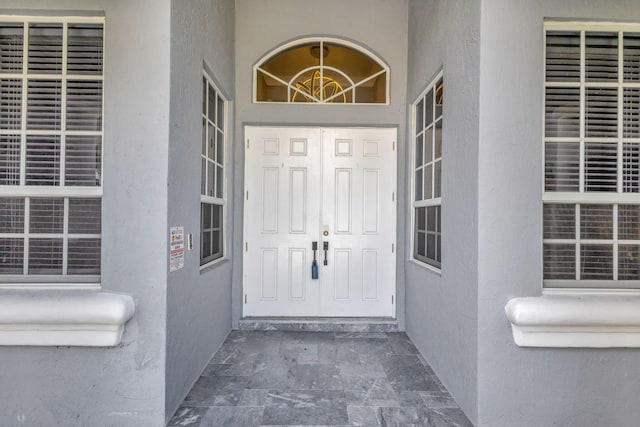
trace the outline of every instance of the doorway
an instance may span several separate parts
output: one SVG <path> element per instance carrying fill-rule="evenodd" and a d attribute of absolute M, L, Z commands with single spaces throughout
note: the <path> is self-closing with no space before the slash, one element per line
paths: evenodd
<path fill-rule="evenodd" d="M 245 129 L 245 183 L 243 284 L 244 298 L 244 316 L 395 317 L 396 171 L 396 129 L 382 128 L 257 127 L 248 125 Z M 317 278 L 311 277 L 315 246 Z"/>

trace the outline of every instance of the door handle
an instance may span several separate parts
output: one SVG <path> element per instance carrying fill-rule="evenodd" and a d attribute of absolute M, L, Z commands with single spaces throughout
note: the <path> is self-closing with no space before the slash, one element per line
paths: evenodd
<path fill-rule="evenodd" d="M 327 241 L 323 242 L 324 258 L 324 262 L 322 263 L 326 266 L 328 265 L 327 252 L 328 252 L 329 244 L 330 243 L 326 242 Z"/>
<path fill-rule="evenodd" d="M 311 268 L 311 275 L 313 280 L 318 279 L 318 267 L 316 259 L 316 252 L 318 249 L 318 242 L 313 240 L 312 244 L 313 256 L 313 260 Z"/>

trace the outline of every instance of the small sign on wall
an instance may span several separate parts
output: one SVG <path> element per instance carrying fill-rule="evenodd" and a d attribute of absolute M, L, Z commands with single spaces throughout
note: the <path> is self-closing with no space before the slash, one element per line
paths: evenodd
<path fill-rule="evenodd" d="M 184 267 L 184 254 L 185 250 L 184 237 L 184 226 L 179 226 L 175 227 L 170 227 L 170 273 L 180 269 Z"/>

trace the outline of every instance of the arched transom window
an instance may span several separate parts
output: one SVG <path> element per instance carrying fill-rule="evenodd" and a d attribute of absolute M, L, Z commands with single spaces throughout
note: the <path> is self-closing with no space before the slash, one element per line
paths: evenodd
<path fill-rule="evenodd" d="M 388 93 L 389 71 L 388 66 L 375 55 L 359 46 L 347 41 L 327 38 L 307 38 L 287 44 L 268 53 L 254 67 L 254 102 L 301 103 L 384 104 L 388 104 Z"/>

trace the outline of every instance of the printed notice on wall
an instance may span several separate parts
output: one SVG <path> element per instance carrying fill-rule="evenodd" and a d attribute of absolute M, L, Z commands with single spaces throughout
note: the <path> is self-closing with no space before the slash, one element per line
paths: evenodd
<path fill-rule="evenodd" d="M 170 227 L 170 273 L 180 269 L 184 267 L 184 255 L 185 251 L 184 238 L 184 227 L 180 226 L 176 227 Z"/>

